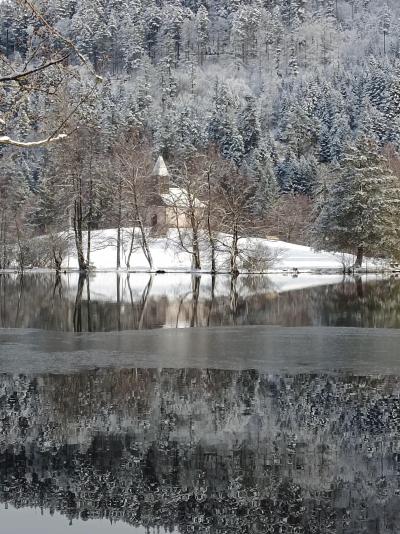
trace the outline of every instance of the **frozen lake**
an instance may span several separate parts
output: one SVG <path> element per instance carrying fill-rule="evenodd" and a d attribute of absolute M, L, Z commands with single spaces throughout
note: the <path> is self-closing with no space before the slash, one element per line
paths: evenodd
<path fill-rule="evenodd" d="M 6 276 L 1 281 L 0 376 L 0 525 L 6 534 L 21 534 L 109 532 L 117 534 L 260 533 L 377 534 L 397 533 L 400 529 L 400 375 L 399 282 L 395 279 L 344 280 L 340 277 L 239 277 L 233 289 L 229 279 L 218 276 L 213 288 L 211 277 L 156 276 L 149 282 L 145 275 L 126 277 L 100 273 L 83 285 L 72 275 L 55 284 L 55 278 L 47 275 Z"/>

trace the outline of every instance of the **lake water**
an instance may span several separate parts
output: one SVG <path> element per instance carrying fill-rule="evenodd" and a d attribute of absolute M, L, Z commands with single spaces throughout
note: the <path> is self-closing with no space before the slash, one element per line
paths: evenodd
<path fill-rule="evenodd" d="M 29 274 L 22 279 L 11 274 L 0 277 L 0 531 L 9 534 L 91 533 L 174 534 L 278 533 L 287 534 L 392 534 L 400 532 L 400 283 L 397 279 L 350 279 L 308 276 L 241 277 L 233 282 L 224 277 L 194 279 L 188 275 L 120 276 L 99 273 L 88 282 L 71 275 L 57 281 L 54 276 Z"/>
<path fill-rule="evenodd" d="M 186 274 L 152 275 L 133 273 L 129 276 L 112 273 L 99 273 L 83 280 L 74 274 L 60 276 L 28 273 L 24 278 L 17 275 L 0 275 L 0 327 L 15 328 L 35 328 L 60 331 L 90 331 L 94 332 L 165 328 L 204 327 L 254 325 L 308 326 L 346 326 L 378 328 L 400 328 L 400 279 L 372 277 L 355 279 L 334 275 L 304 275 L 240 276 L 233 280 L 228 276 L 191 276 Z"/>

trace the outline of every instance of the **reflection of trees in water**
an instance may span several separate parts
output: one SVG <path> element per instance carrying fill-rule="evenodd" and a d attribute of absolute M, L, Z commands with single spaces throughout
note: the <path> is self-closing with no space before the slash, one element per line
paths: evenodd
<path fill-rule="evenodd" d="M 84 285 L 87 281 L 88 296 L 90 296 L 88 277 L 84 274 L 80 274 L 79 276 L 77 289 L 74 307 L 73 321 L 74 325 L 74 332 L 82 332 L 82 300 Z M 88 300 L 88 309 L 90 306 L 90 300 Z"/>
<path fill-rule="evenodd" d="M 303 289 L 276 294 L 270 278 L 265 276 L 213 277 L 192 276 L 191 285 L 179 288 L 175 293 L 155 294 L 153 290 L 154 276 L 150 276 L 143 284 L 143 274 L 140 283 L 133 273 L 127 276 L 116 274 L 107 301 L 96 298 L 91 291 L 91 276 L 81 277 L 73 284 L 69 277 L 35 275 L 23 276 L 0 275 L 1 326 L 44 328 L 59 330 L 98 331 L 155 328 L 163 326 L 210 326 L 256 324 L 275 324 L 293 326 L 318 325 L 341 326 L 400 327 L 400 279 L 392 279 L 365 283 L 358 279 L 344 279 L 341 284 Z"/>
<path fill-rule="evenodd" d="M 319 303 L 321 311 L 321 323 L 329 326 L 345 326 L 349 324 L 353 326 L 380 327 L 387 327 L 400 328 L 400 281 L 397 277 L 374 283 L 364 283 L 358 278 L 354 284 L 347 281 L 338 286 L 326 287 L 324 306 Z"/>
<path fill-rule="evenodd" d="M 398 463 L 400 458 L 400 379 L 396 377 L 367 377 L 315 375 L 278 376 L 261 374 L 257 371 L 175 370 L 139 370 L 93 371 L 69 376 L 57 375 L 36 378 L 2 375 L 0 381 L 0 498 L 17 506 L 36 505 L 52 510 L 58 509 L 70 517 L 104 517 L 123 520 L 136 525 L 178 527 L 180 532 L 314 533 L 392 533 L 400 531 Z"/>

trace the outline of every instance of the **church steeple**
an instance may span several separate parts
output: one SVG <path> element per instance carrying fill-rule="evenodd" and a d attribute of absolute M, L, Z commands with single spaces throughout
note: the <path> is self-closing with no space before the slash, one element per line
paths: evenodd
<path fill-rule="evenodd" d="M 153 169 L 152 176 L 156 176 L 161 177 L 169 176 L 169 172 L 162 156 L 160 155 L 157 160 L 155 165 Z"/>
<path fill-rule="evenodd" d="M 168 169 L 162 156 L 160 155 L 157 160 L 152 172 L 152 176 L 155 189 L 159 194 L 168 193 L 170 185 L 170 175 Z"/>

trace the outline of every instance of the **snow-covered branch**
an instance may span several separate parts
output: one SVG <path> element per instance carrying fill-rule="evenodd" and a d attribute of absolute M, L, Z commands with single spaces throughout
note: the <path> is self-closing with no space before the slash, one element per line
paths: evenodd
<path fill-rule="evenodd" d="M 0 136 L 0 145 L 10 145 L 25 148 L 39 147 L 54 142 L 59 141 L 66 138 L 68 134 L 62 134 L 62 133 L 52 137 L 48 137 L 39 141 L 28 141 L 26 142 L 22 141 L 14 140 L 7 136 Z"/>

